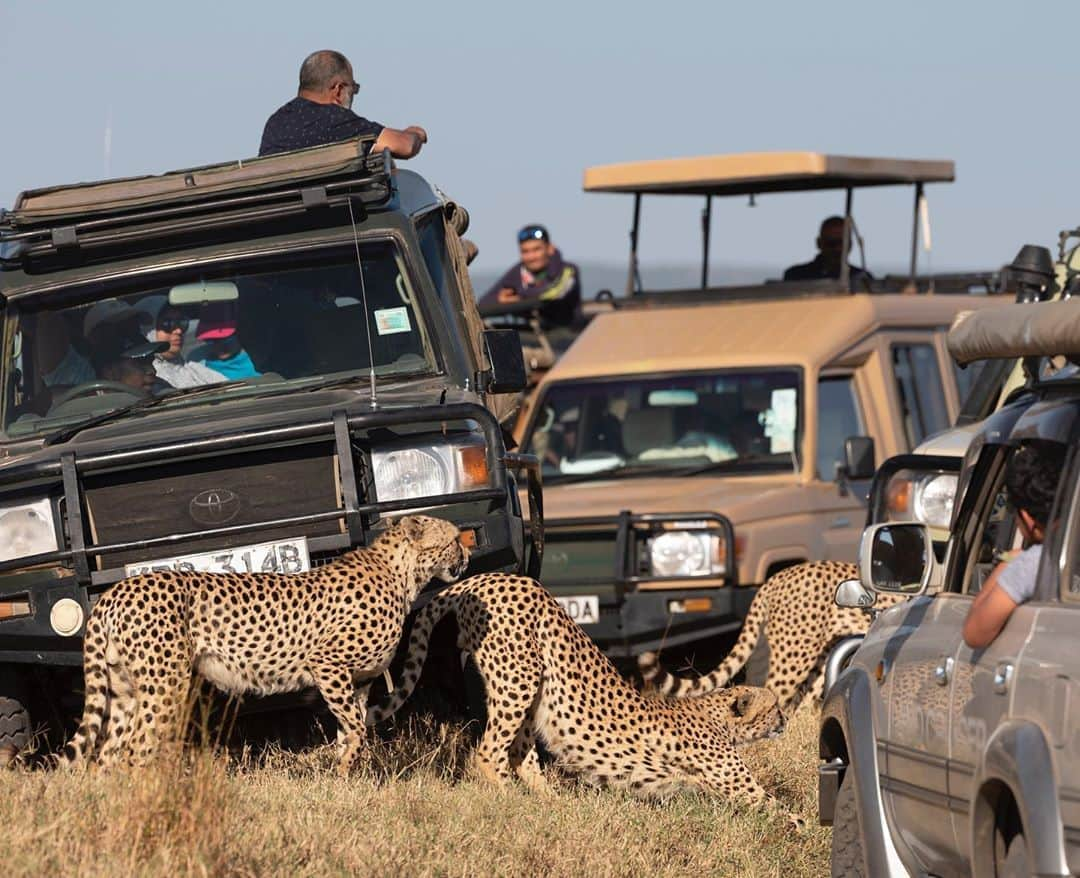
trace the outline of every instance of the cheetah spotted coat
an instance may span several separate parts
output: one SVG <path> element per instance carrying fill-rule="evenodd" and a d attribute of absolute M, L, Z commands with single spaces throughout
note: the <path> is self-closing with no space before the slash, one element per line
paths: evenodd
<path fill-rule="evenodd" d="M 145 762 L 162 744 L 179 739 L 189 711 L 189 688 L 193 670 L 227 693 L 266 695 L 316 686 L 339 723 L 339 768 L 345 773 L 364 744 L 366 698 L 371 679 L 385 671 L 402 636 L 405 617 L 417 594 L 433 577 L 451 582 L 464 573 L 469 557 L 455 525 L 431 517 L 411 515 L 391 526 L 368 547 L 351 551 L 327 565 L 299 575 L 154 572 L 120 581 L 98 600 L 89 616 L 84 643 L 85 705 L 81 725 L 65 750 L 63 761 L 71 765 L 95 759 L 104 766 L 120 761 Z"/>
<path fill-rule="evenodd" d="M 736 687 L 706 698 L 680 701 L 644 697 L 625 679 L 539 583 L 525 577 L 491 573 L 471 578 L 441 591 L 419 614 L 413 626 L 402 681 L 385 706 L 373 706 L 367 719 L 373 723 L 392 715 L 411 694 L 424 662 L 432 629 L 445 614 L 455 614 L 459 631 L 458 646 L 472 655 L 483 679 L 487 697 L 487 724 L 473 761 L 480 775 L 499 784 L 506 782 L 513 772 L 534 791 L 547 790 L 535 747 L 538 737 L 563 766 L 592 783 L 623 787 L 643 796 L 664 796 L 680 788 L 696 788 L 746 802 L 775 804 L 738 755 L 734 745 L 773 734 L 784 726 L 774 695 L 755 687 Z"/>
<path fill-rule="evenodd" d="M 862 610 L 838 607 L 834 600 L 837 587 L 842 581 L 858 578 L 858 567 L 848 563 L 825 561 L 801 564 L 778 572 L 763 584 L 752 601 L 739 638 L 727 658 L 713 671 L 696 679 L 676 677 L 662 668 L 655 653 L 646 653 L 639 657 L 639 667 L 645 680 L 663 694 L 677 698 L 698 696 L 724 687 L 745 664 L 757 645 L 764 629 L 769 649 L 769 668 L 764 686 L 776 694 L 785 713 L 792 714 L 808 692 L 815 701 L 821 701 L 824 678 L 824 669 L 831 648 L 843 637 L 867 633 L 871 620 L 870 615 Z M 890 607 L 907 598 L 879 594 L 874 607 L 880 609 Z"/>

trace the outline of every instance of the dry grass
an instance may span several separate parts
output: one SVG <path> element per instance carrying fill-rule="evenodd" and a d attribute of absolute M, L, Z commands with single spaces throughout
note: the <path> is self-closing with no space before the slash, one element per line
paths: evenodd
<path fill-rule="evenodd" d="M 392 742 L 374 746 L 371 764 L 345 781 L 335 775 L 328 746 L 302 755 L 227 756 L 200 749 L 145 770 L 76 774 L 21 770 L 0 774 L 0 859 L 6 875 L 439 875 L 664 876 L 673 875 L 803 876 L 827 874 L 829 834 L 816 825 L 816 711 L 803 709 L 780 739 L 755 745 L 744 751 L 763 784 L 808 821 L 805 832 L 792 832 L 783 817 L 734 810 L 722 803 L 691 794 L 660 805 L 565 783 L 556 798 L 538 798 L 520 788 L 494 789 L 466 777 L 467 743 L 460 729 L 417 722 Z"/>

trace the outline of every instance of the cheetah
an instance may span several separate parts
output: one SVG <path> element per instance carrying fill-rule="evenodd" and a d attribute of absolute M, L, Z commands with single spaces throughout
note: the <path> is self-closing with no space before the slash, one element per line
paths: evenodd
<path fill-rule="evenodd" d="M 487 701 L 487 725 L 472 760 L 479 776 L 501 786 L 514 774 L 534 792 L 550 792 L 541 770 L 535 745 L 538 738 L 563 766 L 591 784 L 621 787 L 643 797 L 665 797 L 682 788 L 695 788 L 745 802 L 776 806 L 775 800 L 758 784 L 736 750 L 737 744 L 779 733 L 784 721 L 773 694 L 755 687 L 735 687 L 702 699 L 682 700 L 642 697 L 539 583 L 526 577 L 487 573 L 467 579 L 442 591 L 419 613 L 413 625 L 401 682 L 385 704 L 371 706 L 367 721 L 372 725 L 392 715 L 412 693 L 426 658 L 430 636 L 437 622 L 449 612 L 457 617 L 459 648 L 471 654 L 483 679 Z"/>
<path fill-rule="evenodd" d="M 466 571 L 469 555 L 454 524 L 427 516 L 406 516 L 385 529 L 368 548 L 358 548 L 315 570 L 295 575 L 154 572 L 121 580 L 94 605 L 87 624 L 84 646 L 85 704 L 82 722 L 60 759 L 63 765 L 75 765 L 95 760 L 104 767 L 122 760 L 144 763 L 165 743 L 178 739 L 186 716 L 192 670 L 226 693 L 267 695 L 316 686 L 338 722 L 338 769 L 346 774 L 364 744 L 366 702 L 370 682 L 387 668 L 402 636 L 406 615 L 420 590 L 434 577 L 452 583 Z"/>
<path fill-rule="evenodd" d="M 834 599 L 837 587 L 842 581 L 858 578 L 858 568 L 853 564 L 831 561 L 802 564 L 784 569 L 768 579 L 753 598 L 739 638 L 727 658 L 712 672 L 695 679 L 677 677 L 663 669 L 655 652 L 647 652 L 638 657 L 638 665 L 644 680 L 664 695 L 680 698 L 702 695 L 724 687 L 745 664 L 757 645 L 763 628 L 769 649 L 769 667 L 764 686 L 775 693 L 784 712 L 791 716 L 808 692 L 814 702 L 820 702 L 823 694 L 824 669 L 831 648 L 842 637 L 867 633 L 871 616 L 863 610 L 838 607 Z M 882 610 L 907 599 L 903 596 L 878 595 L 875 607 Z"/>

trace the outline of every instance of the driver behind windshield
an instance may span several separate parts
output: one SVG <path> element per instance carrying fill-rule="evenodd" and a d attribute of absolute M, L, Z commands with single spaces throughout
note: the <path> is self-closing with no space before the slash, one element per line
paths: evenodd
<path fill-rule="evenodd" d="M 157 380 L 154 363 L 155 353 L 159 355 L 169 346 L 164 342 L 149 342 L 137 336 L 131 336 L 127 338 L 118 337 L 109 341 L 94 351 L 93 364 L 100 379 L 126 385 L 143 394 L 149 394 L 154 391 Z"/>

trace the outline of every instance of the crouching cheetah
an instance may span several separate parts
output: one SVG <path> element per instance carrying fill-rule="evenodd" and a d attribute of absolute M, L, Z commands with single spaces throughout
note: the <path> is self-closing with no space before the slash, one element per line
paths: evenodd
<path fill-rule="evenodd" d="M 782 709 L 790 716 L 809 691 L 815 701 L 821 701 L 825 664 L 831 649 L 842 637 L 866 633 L 872 619 L 864 610 L 838 607 L 834 600 L 837 587 L 842 581 L 859 578 L 858 568 L 852 564 L 830 561 L 803 564 L 784 569 L 767 580 L 753 598 L 738 640 L 726 659 L 714 671 L 695 679 L 676 677 L 662 668 L 655 653 L 645 653 L 637 659 L 642 676 L 662 694 L 677 698 L 692 697 L 712 692 L 726 685 L 746 663 L 764 631 L 769 650 L 769 668 L 764 686 L 776 694 Z M 888 608 L 907 599 L 902 596 L 878 595 L 875 609 Z"/>
<path fill-rule="evenodd" d="M 339 770 L 346 773 L 364 742 L 366 701 L 370 680 L 385 671 L 401 638 L 406 615 L 419 591 L 434 577 L 451 583 L 464 573 L 469 559 L 457 528 L 448 522 L 425 516 L 410 516 L 390 526 L 367 547 L 350 551 L 331 563 L 300 575 L 153 572 L 120 581 L 95 604 L 88 620 L 84 644 L 85 706 L 81 724 L 61 759 L 69 765 L 96 758 L 103 766 L 122 760 L 145 761 L 161 744 L 174 739 L 183 731 L 192 670 L 227 693 L 267 695 L 316 686 L 339 724 Z"/>
<path fill-rule="evenodd" d="M 402 680 L 385 705 L 370 708 L 367 721 L 375 723 L 393 714 L 410 695 L 421 673 L 433 627 L 448 612 L 457 616 L 459 648 L 472 654 L 485 684 L 488 722 L 473 761 L 480 775 L 501 785 L 514 773 L 532 790 L 547 790 L 535 747 L 538 737 L 566 768 L 594 784 L 620 786 L 643 796 L 664 796 L 682 787 L 696 788 L 746 802 L 774 804 L 772 799 L 754 779 L 734 745 L 778 732 L 784 724 L 774 695 L 755 687 L 737 687 L 700 699 L 682 701 L 641 697 L 540 584 L 528 578 L 502 574 L 474 576 L 439 593 L 418 615 L 412 629 Z"/>

